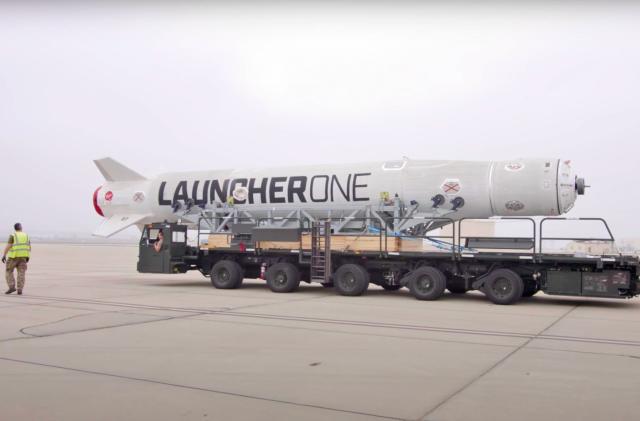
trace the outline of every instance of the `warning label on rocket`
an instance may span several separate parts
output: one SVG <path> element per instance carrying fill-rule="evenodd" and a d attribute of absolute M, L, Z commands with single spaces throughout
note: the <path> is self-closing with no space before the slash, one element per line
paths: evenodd
<path fill-rule="evenodd" d="M 441 186 L 441 189 L 445 194 L 450 195 L 454 195 L 459 193 L 461 189 L 461 185 L 459 180 L 457 179 L 446 179 Z"/>
<path fill-rule="evenodd" d="M 139 203 L 143 202 L 145 200 L 145 196 L 144 192 L 140 191 L 137 192 L 133 194 L 133 201 Z"/>
<path fill-rule="evenodd" d="M 505 165 L 505 170 L 508 171 L 512 172 L 519 171 L 523 169 L 524 169 L 524 164 L 520 162 L 510 162 Z"/>

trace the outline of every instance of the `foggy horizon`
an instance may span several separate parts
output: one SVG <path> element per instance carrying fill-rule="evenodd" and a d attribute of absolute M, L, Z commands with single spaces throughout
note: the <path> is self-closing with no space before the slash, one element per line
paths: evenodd
<path fill-rule="evenodd" d="M 279 3 L 275 5 L 201 6 L 194 4 L 161 7 L 63 4 L 58 6 L 9 4 L 0 6 L 0 134 L 2 168 L 0 234 L 11 232 L 13 223 L 20 221 L 31 235 L 54 233 L 89 235 L 103 219 L 92 209 L 92 194 L 104 181 L 92 160 L 109 156 L 149 178 L 164 172 L 391 160 L 396 159 L 497 160 L 537 157 L 570 159 L 575 170 L 591 186 L 567 216 L 604 217 L 618 238 L 640 238 L 634 217 L 640 209 L 640 199 L 627 193 L 635 189 L 640 87 L 639 7 L 620 3 L 610 7 L 546 4 L 535 6 L 455 6 L 403 3 L 401 8 L 376 1 L 375 7 Z M 115 237 L 129 238 L 138 234 L 131 228 Z"/>

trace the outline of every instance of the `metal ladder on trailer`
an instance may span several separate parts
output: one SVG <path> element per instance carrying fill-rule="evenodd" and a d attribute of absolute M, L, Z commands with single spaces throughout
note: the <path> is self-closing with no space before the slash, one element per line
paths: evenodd
<path fill-rule="evenodd" d="M 330 245 L 331 237 L 331 221 L 321 221 L 319 222 L 313 222 L 311 229 L 311 250 L 310 273 L 310 282 L 329 283 L 331 274 L 331 249 Z"/>

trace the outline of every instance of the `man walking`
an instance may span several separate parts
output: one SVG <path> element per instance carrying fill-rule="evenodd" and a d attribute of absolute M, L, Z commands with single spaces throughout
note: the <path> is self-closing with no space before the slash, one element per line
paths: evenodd
<path fill-rule="evenodd" d="M 15 223 L 14 228 L 15 232 L 9 238 L 2 257 L 2 263 L 6 263 L 6 278 L 9 289 L 4 294 L 10 294 L 16 291 L 16 282 L 14 276 L 14 270 L 17 269 L 17 292 L 21 296 L 25 281 L 25 274 L 29 260 L 31 247 L 28 235 L 22 231 L 22 227 L 20 223 Z"/>

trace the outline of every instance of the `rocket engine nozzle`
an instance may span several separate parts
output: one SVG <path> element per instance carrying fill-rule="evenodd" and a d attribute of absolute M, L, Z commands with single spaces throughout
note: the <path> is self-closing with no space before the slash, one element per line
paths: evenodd
<path fill-rule="evenodd" d="M 94 208 L 97 214 L 103 217 L 104 217 L 104 214 L 98 202 L 98 194 L 102 187 L 103 186 L 99 186 L 95 191 L 93 195 L 93 202 Z"/>
<path fill-rule="evenodd" d="M 587 187 L 591 187 L 585 183 L 585 179 L 583 178 L 576 177 L 575 186 L 576 191 L 578 195 L 584 195 Z"/>

